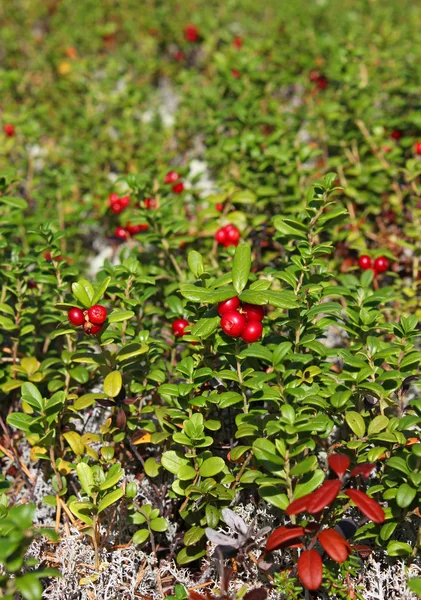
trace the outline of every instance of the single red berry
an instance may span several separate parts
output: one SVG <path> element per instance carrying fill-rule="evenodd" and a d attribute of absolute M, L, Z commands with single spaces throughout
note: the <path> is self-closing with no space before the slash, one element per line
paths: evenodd
<path fill-rule="evenodd" d="M 240 301 L 238 297 L 237 296 L 218 303 L 217 308 L 218 314 L 221 316 L 228 312 L 236 311 L 239 307 L 240 305 Z"/>
<path fill-rule="evenodd" d="M 237 337 L 241 335 L 243 331 L 246 324 L 245 316 L 237 311 L 231 311 L 224 314 L 221 319 L 220 324 L 223 331 L 228 335 L 232 337 Z"/>
<path fill-rule="evenodd" d="M 231 73 L 233 77 L 237 79 L 239 78 L 241 74 L 239 70 L 235 69 L 231 69 Z"/>
<path fill-rule="evenodd" d="M 94 335 L 100 332 L 102 328 L 102 325 L 96 325 L 89 322 L 85 322 L 83 326 L 84 331 L 89 335 Z"/>
<path fill-rule="evenodd" d="M 328 81 L 326 77 L 322 75 L 318 78 L 318 79 L 316 83 L 316 87 L 321 90 L 325 90 L 328 85 Z"/>
<path fill-rule="evenodd" d="M 180 50 L 179 50 L 175 52 L 174 56 L 174 60 L 178 61 L 176 62 L 180 62 L 184 61 L 185 57 L 184 53 Z"/>
<path fill-rule="evenodd" d="M 144 201 L 144 205 L 147 210 L 151 210 L 156 208 L 157 204 L 155 199 L 147 198 Z"/>
<path fill-rule="evenodd" d="M 32 279 L 29 279 L 27 283 L 29 289 L 37 289 L 38 287 L 37 283 Z"/>
<path fill-rule="evenodd" d="M 3 130 L 6 136 L 9 137 L 13 137 L 15 134 L 15 128 L 13 124 L 5 124 L 3 128 Z"/>
<path fill-rule="evenodd" d="M 244 42 L 242 38 L 238 36 L 237 36 L 233 39 L 232 43 L 234 47 L 238 49 L 242 47 Z"/>
<path fill-rule="evenodd" d="M 223 244 L 227 241 L 227 237 L 225 228 L 220 228 L 215 234 L 215 239 L 219 244 Z"/>
<path fill-rule="evenodd" d="M 374 269 L 379 273 L 386 272 L 389 268 L 389 261 L 386 257 L 382 256 L 377 258 L 376 258 L 374 262 Z"/>
<path fill-rule="evenodd" d="M 264 317 L 265 313 L 263 306 L 246 303 L 242 304 L 242 312 L 245 316 L 248 322 L 257 321 L 262 321 Z"/>
<path fill-rule="evenodd" d="M 241 335 L 242 339 L 247 343 L 251 343 L 255 342 L 259 340 L 262 334 L 263 328 L 261 321 L 254 321 L 252 320 L 247 323 L 244 328 Z"/>
<path fill-rule="evenodd" d="M 118 214 L 122 212 L 124 209 L 123 205 L 119 202 L 121 201 L 115 201 L 111 206 L 111 210 L 114 214 Z"/>
<path fill-rule="evenodd" d="M 226 243 L 223 245 L 238 245 L 238 243 L 240 239 L 240 232 L 234 225 L 230 224 L 228 225 L 227 225 L 225 229 L 226 233 Z"/>
<path fill-rule="evenodd" d="M 180 318 L 175 320 L 172 324 L 172 330 L 176 338 L 177 337 L 183 337 L 185 329 L 189 324 L 189 323 L 186 319 Z"/>
<path fill-rule="evenodd" d="M 108 200 L 110 207 L 115 203 L 119 201 L 119 198 L 117 193 L 113 192 L 114 193 L 110 193 L 108 197 Z"/>
<path fill-rule="evenodd" d="M 128 235 L 128 233 L 125 228 L 121 227 L 123 226 L 117 226 L 115 230 L 113 235 L 117 238 L 123 240 L 127 239 Z"/>
<path fill-rule="evenodd" d="M 127 222 L 125 228 L 127 232 L 131 235 L 135 235 L 147 230 L 150 226 L 147 224 L 141 224 L 131 225 L 130 222 Z"/>
<path fill-rule="evenodd" d="M 124 196 L 118 199 L 119 202 L 123 208 L 123 209 L 128 207 L 130 203 L 130 199 L 128 196 Z"/>
<path fill-rule="evenodd" d="M 222 212 L 224 207 L 225 206 L 221 203 L 217 203 L 215 208 L 216 208 L 217 211 Z"/>
<path fill-rule="evenodd" d="M 181 182 L 174 184 L 171 190 L 175 193 L 179 194 L 183 192 L 184 190 L 184 184 Z"/>
<path fill-rule="evenodd" d="M 389 146 L 383 146 L 382 149 L 384 153 L 389 153 L 391 151 L 391 147 Z"/>
<path fill-rule="evenodd" d="M 370 257 L 366 255 L 363 255 L 359 257 L 358 262 L 360 268 L 364 270 L 366 270 L 372 268 L 372 261 Z"/>
<path fill-rule="evenodd" d="M 187 42 L 196 42 L 199 38 L 199 31 L 196 25 L 189 24 L 185 26 L 184 31 L 184 36 Z"/>
<path fill-rule="evenodd" d="M 321 76 L 319 71 L 315 70 L 311 70 L 309 73 L 309 80 L 314 83 L 317 82 L 320 77 Z"/>
<path fill-rule="evenodd" d="M 415 145 L 415 150 L 416 154 L 421 155 L 421 142 L 417 142 Z"/>
<path fill-rule="evenodd" d="M 391 134 L 391 138 L 396 139 L 394 140 L 399 140 L 402 136 L 402 132 L 399 130 L 393 130 Z"/>
<path fill-rule="evenodd" d="M 164 179 L 164 183 L 167 184 L 171 184 L 177 182 L 180 177 L 180 176 L 177 172 L 173 171 L 169 171 L 165 176 Z"/>
<path fill-rule="evenodd" d="M 68 318 L 70 322 L 74 325 L 78 326 L 82 325 L 85 321 L 85 318 L 83 312 L 80 308 L 74 307 L 68 311 Z"/>
<path fill-rule="evenodd" d="M 88 309 L 88 316 L 91 323 L 98 325 L 102 325 L 106 319 L 107 317 L 107 311 L 104 306 L 99 305 L 95 305 Z"/>
<path fill-rule="evenodd" d="M 52 260 L 52 256 L 51 252 L 47 251 L 45 252 L 44 253 L 44 257 L 46 260 L 50 262 Z"/>

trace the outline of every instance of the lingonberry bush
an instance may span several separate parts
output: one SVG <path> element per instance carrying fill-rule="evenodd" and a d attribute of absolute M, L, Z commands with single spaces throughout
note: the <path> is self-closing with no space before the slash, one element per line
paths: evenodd
<path fill-rule="evenodd" d="M 262 599 L 421 597 L 420 556 L 421 427 L 419 310 L 421 197 L 418 98 L 420 6 L 405 0 L 384 3 L 344 0 L 261 5 L 244 0 L 216 5 L 199 0 L 187 3 L 112 3 L 33 0 L 25 11 L 13 0 L 0 5 L 0 89 L 2 93 L 0 168 L 0 384 L 1 406 L 0 586 L 6 598 L 89 598 Z"/>

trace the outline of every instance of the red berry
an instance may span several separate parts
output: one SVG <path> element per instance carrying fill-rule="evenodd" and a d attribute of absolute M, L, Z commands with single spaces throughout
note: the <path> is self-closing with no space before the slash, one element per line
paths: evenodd
<path fill-rule="evenodd" d="M 241 75 L 239 70 L 235 69 L 231 69 L 231 73 L 234 78 L 238 79 L 240 76 Z"/>
<path fill-rule="evenodd" d="M 87 322 L 85 322 L 83 326 L 84 331 L 89 335 L 94 335 L 100 332 L 102 328 L 102 325 L 97 325 Z"/>
<path fill-rule="evenodd" d="M 114 193 L 110 193 L 108 197 L 109 205 L 112 207 L 113 204 L 119 201 L 119 198 L 117 193 L 113 192 Z"/>
<path fill-rule="evenodd" d="M 44 253 L 44 257 L 47 261 L 51 261 L 52 260 L 52 256 L 51 252 L 47 251 L 45 252 Z"/>
<path fill-rule="evenodd" d="M 230 224 L 225 227 L 226 233 L 226 241 L 224 245 L 228 246 L 231 245 L 238 245 L 240 238 L 240 232 L 234 225 Z"/>
<path fill-rule="evenodd" d="M 174 55 L 174 59 L 178 62 L 182 62 L 185 58 L 185 57 L 184 53 L 180 50 L 177 50 Z"/>
<path fill-rule="evenodd" d="M 180 177 L 180 175 L 174 171 L 170 171 L 165 175 L 164 179 L 164 183 L 167 184 L 171 184 L 177 182 Z"/>
<path fill-rule="evenodd" d="M 389 146 L 383 146 L 382 149 L 384 153 L 389 153 L 391 151 L 391 147 Z"/>
<path fill-rule="evenodd" d="M 325 76 L 321 75 L 318 79 L 316 83 L 316 87 L 321 90 L 323 90 L 327 88 L 328 82 L 327 78 Z"/>
<path fill-rule="evenodd" d="M 175 336 L 178 337 L 183 337 L 185 328 L 189 325 L 189 322 L 185 319 L 179 318 L 181 319 L 176 319 L 172 324 L 172 330 Z"/>
<path fill-rule="evenodd" d="M 217 203 L 216 206 L 216 210 L 220 212 L 222 212 L 224 207 L 225 206 L 221 203 Z"/>
<path fill-rule="evenodd" d="M 76 307 L 72 307 L 68 312 L 68 318 L 70 322 L 74 325 L 78 326 L 82 325 L 85 321 L 85 318 L 82 310 Z"/>
<path fill-rule="evenodd" d="M 220 302 L 217 306 L 218 315 L 223 316 L 225 313 L 235 311 L 239 308 L 240 304 L 240 301 L 238 297 L 234 297 Z"/>
<path fill-rule="evenodd" d="M 376 258 L 374 262 L 374 269 L 379 273 L 387 271 L 389 268 L 389 262 L 387 258 L 383 256 Z"/>
<path fill-rule="evenodd" d="M 309 74 L 309 80 L 314 83 L 315 82 L 317 82 L 320 77 L 320 75 L 319 71 L 313 70 L 311 70 Z"/>
<path fill-rule="evenodd" d="M 128 221 L 125 228 L 130 235 L 135 235 L 142 232 L 142 231 L 146 231 L 149 227 L 149 225 L 147 224 L 141 224 L 131 225 Z"/>
<path fill-rule="evenodd" d="M 34 280 L 30 279 L 27 283 L 29 289 L 38 289 L 38 285 L 37 284 Z"/>
<path fill-rule="evenodd" d="M 9 137 L 13 137 L 15 134 L 15 129 L 14 125 L 10 124 L 5 124 L 3 128 L 4 133 Z"/>
<path fill-rule="evenodd" d="M 130 198 L 126 196 L 122 196 L 124 197 L 119 198 L 119 202 L 123 208 L 123 209 L 128 207 L 130 203 Z"/>
<path fill-rule="evenodd" d="M 358 262 L 360 268 L 364 270 L 366 270 L 372 268 L 372 261 L 370 257 L 366 255 L 363 255 L 359 257 Z"/>
<path fill-rule="evenodd" d="M 106 319 L 107 317 L 107 311 L 104 306 L 99 305 L 95 305 L 88 309 L 88 316 L 91 323 L 98 325 L 102 325 Z"/>
<path fill-rule="evenodd" d="M 261 321 L 254 321 L 252 320 L 247 323 L 244 328 L 241 335 L 242 339 L 247 343 L 251 343 L 255 342 L 259 340 L 262 334 L 263 328 Z"/>
<path fill-rule="evenodd" d="M 122 212 L 124 209 L 120 201 L 115 201 L 111 206 L 111 210 L 114 214 L 118 214 Z"/>
<path fill-rule="evenodd" d="M 264 317 L 265 313 L 263 306 L 246 303 L 244 303 L 242 307 L 242 311 L 246 318 L 248 322 L 257 321 L 262 321 Z"/>
<path fill-rule="evenodd" d="M 154 199 L 148 198 L 144 200 L 144 205 L 147 210 L 151 210 L 156 208 L 156 200 Z"/>
<path fill-rule="evenodd" d="M 184 184 L 181 182 L 174 184 L 171 190 L 175 193 L 179 194 L 183 192 L 184 190 Z"/>
<path fill-rule="evenodd" d="M 421 142 L 417 142 L 415 145 L 415 150 L 416 154 L 421 155 Z"/>
<path fill-rule="evenodd" d="M 185 39 L 189 42 L 196 42 L 199 38 L 199 31 L 197 27 L 194 25 L 190 24 L 185 26 L 184 31 L 184 35 Z"/>
<path fill-rule="evenodd" d="M 232 43 L 234 47 L 239 49 L 240 48 L 243 46 L 243 39 L 240 37 L 238 36 L 233 39 Z"/>
<path fill-rule="evenodd" d="M 225 228 L 220 228 L 215 234 L 215 239 L 219 244 L 223 244 L 227 241 L 227 237 Z"/>
<path fill-rule="evenodd" d="M 399 140 L 402 136 L 402 132 L 398 130 L 393 130 L 391 134 L 391 138 L 396 139 L 394 140 Z"/>
<path fill-rule="evenodd" d="M 123 240 L 127 239 L 128 235 L 128 233 L 125 228 L 121 227 L 123 226 L 117 226 L 115 230 L 113 235 L 117 238 Z"/>
<path fill-rule="evenodd" d="M 223 331 L 228 335 L 232 337 L 237 337 L 241 335 L 243 331 L 246 324 L 245 316 L 237 311 L 231 311 L 224 314 L 221 319 L 220 324 Z"/>

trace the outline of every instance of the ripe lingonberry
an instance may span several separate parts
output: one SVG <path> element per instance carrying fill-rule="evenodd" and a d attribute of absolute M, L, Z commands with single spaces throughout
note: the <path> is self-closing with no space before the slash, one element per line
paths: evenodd
<path fill-rule="evenodd" d="M 114 202 L 113 203 L 111 206 L 111 210 L 114 214 L 118 214 L 122 212 L 124 209 L 124 208 L 120 201 L 118 200 Z"/>
<path fill-rule="evenodd" d="M 262 334 L 263 328 L 261 321 L 249 321 L 245 326 L 242 332 L 241 336 L 243 340 L 247 343 L 251 343 L 255 342 L 259 340 Z"/>
<path fill-rule="evenodd" d="M 389 153 L 391 151 L 391 147 L 389 146 L 384 146 L 383 145 L 382 150 L 385 153 Z"/>
<path fill-rule="evenodd" d="M 238 297 L 234 297 L 220 302 L 217 306 L 217 310 L 219 315 L 222 316 L 227 313 L 229 312 L 236 311 L 240 305 L 240 301 Z"/>
<path fill-rule="evenodd" d="M 233 39 L 232 43 L 234 47 L 239 49 L 240 48 L 243 46 L 243 39 L 240 37 L 238 36 Z"/>
<path fill-rule="evenodd" d="M 237 311 L 231 311 L 224 314 L 221 319 L 220 324 L 223 331 L 228 335 L 232 337 L 237 337 L 241 335 L 243 331 L 246 324 L 245 316 Z"/>
<path fill-rule="evenodd" d="M 389 268 L 389 262 L 387 258 L 383 256 L 376 258 L 374 262 L 374 267 L 375 271 L 379 272 L 379 273 L 387 271 Z"/>
<path fill-rule="evenodd" d="M 215 240 L 220 244 L 224 244 L 226 241 L 227 240 L 226 231 L 224 228 L 220 228 L 215 234 Z"/>
<path fill-rule="evenodd" d="M 372 261 L 370 257 L 366 255 L 363 255 L 359 257 L 358 262 L 360 268 L 364 270 L 366 270 L 372 268 Z"/>
<path fill-rule="evenodd" d="M 165 176 L 164 179 L 164 183 L 167 184 L 171 184 L 177 182 L 180 177 L 180 176 L 177 172 L 173 171 L 169 171 Z"/>
<path fill-rule="evenodd" d="M 113 235 L 117 238 L 123 240 L 127 239 L 128 235 L 128 233 L 125 228 L 121 227 L 123 226 L 117 226 L 115 230 Z"/>
<path fill-rule="evenodd" d="M 230 224 L 226 226 L 226 240 L 224 244 L 226 246 L 234 245 L 238 245 L 238 243 L 240 239 L 240 232 L 234 225 Z"/>
<path fill-rule="evenodd" d="M 189 323 L 186 319 L 180 318 L 175 320 L 172 324 L 172 330 L 175 336 L 178 337 L 183 337 L 185 329 L 189 324 Z"/>
<path fill-rule="evenodd" d="M 84 322 L 83 327 L 84 331 L 89 335 L 94 335 L 100 332 L 102 328 L 102 325 L 96 325 L 89 322 Z"/>
<path fill-rule="evenodd" d="M 85 321 L 85 318 L 83 312 L 80 308 L 74 307 L 68 311 L 68 318 L 70 322 L 74 325 L 78 326 L 82 325 Z"/>
<path fill-rule="evenodd" d="M 239 70 L 235 69 L 231 69 L 231 73 L 234 78 L 238 79 L 240 76 L 241 75 Z"/>
<path fill-rule="evenodd" d="M 181 50 L 179 50 L 175 52 L 174 56 L 174 60 L 178 61 L 176 62 L 181 62 L 185 59 L 185 55 L 184 54 Z"/>
<path fill-rule="evenodd" d="M 183 192 L 184 190 L 184 184 L 181 182 L 174 184 L 171 190 L 175 193 L 179 194 Z"/>
<path fill-rule="evenodd" d="M 221 203 L 217 203 L 216 206 L 216 210 L 220 212 L 222 212 L 224 207 L 225 206 Z"/>
<path fill-rule="evenodd" d="M 323 75 L 321 75 L 316 82 L 316 87 L 321 90 L 325 90 L 328 85 L 328 81 L 327 78 Z"/>
<path fill-rule="evenodd" d="M 11 137 L 13 137 L 15 134 L 15 128 L 13 124 L 5 124 L 3 128 L 3 130 L 6 136 Z"/>
<path fill-rule="evenodd" d="M 417 142 L 415 145 L 415 150 L 416 154 L 421 155 L 421 142 Z"/>
<path fill-rule="evenodd" d="M 147 198 L 144 201 L 144 205 L 147 210 L 151 210 L 156 208 L 156 201 L 155 199 Z"/>
<path fill-rule="evenodd" d="M 95 305 L 88 309 L 88 316 L 91 323 L 98 325 L 102 325 L 106 319 L 107 317 L 107 311 L 104 306 L 99 305 Z"/>
<path fill-rule="evenodd" d="M 124 196 L 118 199 L 119 202 L 123 208 L 123 209 L 128 207 L 130 203 L 130 199 L 128 196 Z"/>
<path fill-rule="evenodd" d="M 263 306 L 246 303 L 242 304 L 242 312 L 245 316 L 248 322 L 257 321 L 262 321 L 264 317 L 265 312 Z"/>
<path fill-rule="evenodd" d="M 142 231 L 146 231 L 149 227 L 149 225 L 147 224 L 141 224 L 131 225 L 130 222 L 127 222 L 125 228 L 127 232 L 131 235 L 135 235 L 142 232 Z"/>
<path fill-rule="evenodd" d="M 185 26 L 184 31 L 184 35 L 185 39 L 189 42 L 196 42 L 199 38 L 199 31 L 196 25 L 189 24 Z"/>
<path fill-rule="evenodd" d="M 112 207 L 113 204 L 119 201 L 119 198 L 117 193 L 113 192 L 109 194 L 108 199 L 110 207 Z"/>
<path fill-rule="evenodd" d="M 396 139 L 394 140 L 399 140 L 402 136 L 402 132 L 399 130 L 393 130 L 391 134 L 391 138 Z"/>

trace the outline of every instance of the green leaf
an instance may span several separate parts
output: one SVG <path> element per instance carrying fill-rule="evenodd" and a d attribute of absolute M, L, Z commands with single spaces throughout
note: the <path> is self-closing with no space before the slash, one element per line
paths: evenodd
<path fill-rule="evenodd" d="M 69 508 L 74 515 L 83 522 L 89 526 L 93 526 L 93 520 L 91 516 L 92 513 L 95 508 L 91 502 L 84 502 L 74 501 L 69 504 Z"/>
<path fill-rule="evenodd" d="M 167 530 L 168 528 L 168 524 L 165 518 L 159 517 L 158 518 L 152 519 L 149 524 L 151 529 L 154 531 L 159 532 L 163 532 Z"/>
<path fill-rule="evenodd" d="M 402 508 L 407 508 L 411 504 L 415 497 L 417 493 L 415 489 L 410 486 L 406 483 L 402 483 L 399 488 L 397 492 L 396 499 L 397 504 Z"/>
<path fill-rule="evenodd" d="M 408 580 L 407 584 L 410 590 L 417 594 L 420 598 L 421 596 L 421 578 L 413 578 Z"/>
<path fill-rule="evenodd" d="M 273 220 L 273 224 L 275 228 L 278 232 L 284 236 L 294 238 L 307 239 L 307 230 L 305 225 L 295 219 L 289 218 L 285 218 L 280 216 L 276 216 Z"/>
<path fill-rule="evenodd" d="M 107 474 L 105 481 L 101 483 L 100 487 L 100 491 L 105 491 L 103 490 L 109 489 L 118 483 L 124 475 L 124 471 L 119 463 L 115 463 L 117 464 L 112 465 Z"/>
<path fill-rule="evenodd" d="M 254 204 L 256 201 L 256 195 L 250 190 L 239 190 L 233 194 L 231 198 L 231 202 L 234 204 Z"/>
<path fill-rule="evenodd" d="M 29 415 L 22 413 L 10 413 L 6 420 L 8 424 L 27 433 L 29 433 L 30 426 L 34 419 Z"/>
<path fill-rule="evenodd" d="M 198 279 L 204 272 L 204 268 L 203 259 L 200 253 L 194 250 L 191 250 L 188 255 L 188 264 L 191 271 L 194 276 Z"/>
<path fill-rule="evenodd" d="M 149 457 L 145 462 L 144 466 L 144 470 L 147 476 L 153 478 L 158 476 L 159 474 L 160 466 L 156 461 L 154 457 Z"/>
<path fill-rule="evenodd" d="M 119 310 L 112 312 L 108 317 L 108 322 L 111 323 L 115 323 L 122 322 L 128 320 L 134 316 L 136 314 L 132 311 L 128 310 Z"/>
<path fill-rule="evenodd" d="M 141 344 L 134 342 L 122 347 L 120 351 L 117 353 L 116 358 L 118 362 L 122 361 L 127 360 L 145 353 L 149 351 L 149 346 L 145 344 Z"/>
<path fill-rule="evenodd" d="M 225 463 L 223 459 L 219 457 L 212 457 L 205 460 L 199 468 L 199 472 L 200 476 L 205 477 L 212 477 L 216 475 L 222 471 L 225 467 Z"/>
<path fill-rule="evenodd" d="M 184 466 L 189 465 L 189 461 L 180 453 L 173 450 L 168 451 L 163 453 L 161 459 L 161 463 L 164 468 L 172 474 L 177 475 L 180 468 Z"/>
<path fill-rule="evenodd" d="M 97 399 L 105 399 L 108 397 L 104 394 L 100 393 L 89 393 L 81 396 L 74 402 L 74 408 L 79 411 L 84 409 L 94 404 Z"/>
<path fill-rule="evenodd" d="M 72 292 L 77 301 L 81 303 L 85 308 L 89 308 L 93 305 L 92 300 L 94 296 L 94 290 L 92 286 L 88 281 L 82 279 L 72 284 Z"/>
<path fill-rule="evenodd" d="M 219 509 L 211 504 L 206 504 L 205 513 L 207 525 L 212 528 L 216 528 L 219 522 L 220 517 L 220 513 Z"/>
<path fill-rule="evenodd" d="M 43 408 L 43 401 L 42 397 L 40 393 L 35 385 L 29 382 L 25 382 L 21 388 L 21 396 L 24 401 L 34 408 L 38 409 L 40 412 Z"/>
<path fill-rule="evenodd" d="M 210 318 L 205 318 L 199 319 L 191 330 L 191 335 L 193 335 L 201 338 L 206 339 L 211 335 L 218 329 L 220 321 L 220 317 L 214 317 Z"/>
<path fill-rule="evenodd" d="M 139 545 L 144 543 L 149 537 L 149 533 L 148 529 L 140 529 L 133 535 L 132 540 L 134 544 Z"/>
<path fill-rule="evenodd" d="M 406 543 L 392 540 L 388 543 L 387 550 L 387 554 L 390 556 L 408 556 L 412 553 L 412 549 L 410 545 Z"/>
<path fill-rule="evenodd" d="M 114 398 L 118 395 L 122 387 L 122 377 L 120 371 L 113 371 L 107 375 L 104 381 L 104 392 L 107 397 Z"/>
<path fill-rule="evenodd" d="M 184 544 L 187 546 L 191 546 L 195 544 L 203 537 L 205 533 L 205 529 L 201 527 L 197 526 L 192 526 L 189 530 L 188 529 L 184 535 Z"/>
<path fill-rule="evenodd" d="M 41 583 L 33 573 L 28 573 L 28 574 L 18 577 L 15 580 L 16 589 L 17 589 L 25 600 L 41 600 L 42 595 L 43 591 L 43 587 Z"/>
<path fill-rule="evenodd" d="M 250 274 L 251 262 L 251 249 L 249 243 L 242 243 L 237 246 L 233 260 L 232 273 L 232 282 L 237 294 L 241 294 L 247 283 Z"/>
<path fill-rule="evenodd" d="M 188 564 L 200 558 L 206 554 L 206 551 L 200 547 L 198 548 L 194 546 L 186 547 L 181 549 L 176 558 L 178 564 L 183 565 Z"/>
<path fill-rule="evenodd" d="M 111 277 L 106 277 L 99 285 L 95 290 L 94 294 L 92 298 L 92 305 L 94 305 L 98 303 L 99 302 L 106 291 L 111 281 Z"/>
<path fill-rule="evenodd" d="M 371 421 L 368 427 L 368 435 L 371 435 L 376 434 L 385 429 L 386 429 L 389 422 L 389 420 L 386 416 L 382 415 L 378 415 Z"/>
<path fill-rule="evenodd" d="M 364 436 L 366 429 L 363 417 L 355 411 L 348 411 L 345 415 L 345 419 L 348 425 L 353 432 L 358 438 L 362 438 Z"/>
<path fill-rule="evenodd" d="M 83 490 L 89 496 L 91 496 L 91 491 L 94 484 L 94 478 L 92 469 L 84 462 L 81 462 L 77 465 L 76 470 L 77 474 Z"/>
<path fill-rule="evenodd" d="M 111 505 L 116 502 L 121 498 L 123 497 L 124 493 L 123 489 L 119 488 L 111 492 L 104 497 L 103 497 L 98 506 L 98 514 L 99 514 Z"/>
<path fill-rule="evenodd" d="M 0 202 L 1 202 L 8 205 L 9 206 L 23 210 L 27 209 L 28 208 L 28 204 L 26 200 L 22 198 L 17 197 L 5 196 L 0 196 Z"/>

